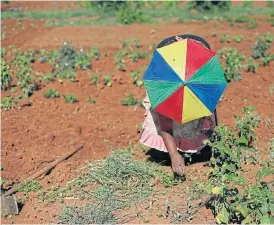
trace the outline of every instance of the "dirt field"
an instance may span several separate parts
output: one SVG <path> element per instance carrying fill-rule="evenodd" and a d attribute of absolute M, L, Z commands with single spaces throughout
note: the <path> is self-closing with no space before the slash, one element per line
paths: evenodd
<path fill-rule="evenodd" d="M 2 137 L 2 149 L 1 153 L 3 170 L 1 176 L 12 184 L 28 177 L 58 157 L 75 148 L 76 145 L 83 144 L 84 148 L 72 157 L 58 165 L 50 174 L 38 179 L 44 190 L 56 184 L 63 185 L 74 177 L 77 169 L 83 167 L 86 163 L 109 155 L 109 148 L 105 146 L 106 139 L 113 148 L 128 147 L 129 140 L 138 145 L 139 135 L 136 125 L 142 123 L 144 110 L 140 107 L 125 107 L 120 104 L 120 99 L 131 93 L 140 100 L 145 96 L 145 89 L 136 87 L 132 82 L 129 72 L 148 65 L 149 59 L 141 60 L 137 63 L 127 62 L 128 72 L 121 72 L 116 69 L 114 59 L 114 53 L 119 47 L 121 41 L 134 37 L 139 39 L 144 49 L 148 49 L 150 44 L 156 44 L 161 40 L 169 36 L 187 33 L 199 35 L 209 42 L 213 50 L 217 51 L 225 46 L 235 47 L 242 53 L 251 56 L 251 47 L 255 42 L 256 35 L 263 35 L 267 32 L 274 33 L 274 27 L 264 20 L 258 21 L 258 27 L 250 29 L 229 26 L 228 22 L 213 21 L 140 25 L 136 24 L 125 26 L 83 26 L 71 27 L 70 26 L 46 28 L 43 20 L 22 20 L 21 25 L 17 25 L 17 20 L 10 19 L 2 22 L 6 27 L 6 37 L 2 42 L 2 46 L 6 48 L 10 45 L 14 45 L 22 50 L 31 49 L 59 49 L 63 41 L 67 41 L 78 48 L 86 49 L 95 46 L 100 47 L 103 54 L 110 53 L 108 57 L 101 57 L 99 61 L 92 61 L 92 72 L 97 71 L 107 74 L 114 73 L 113 86 L 109 87 L 90 85 L 87 72 L 81 71 L 77 73 L 78 82 L 73 83 L 65 82 L 61 84 L 57 82 L 51 83 L 34 93 L 30 98 L 31 106 L 18 110 L 2 111 L 1 129 Z M 265 67 L 260 66 L 257 73 L 253 74 L 243 71 L 243 79 L 239 82 L 233 82 L 228 86 L 223 99 L 217 108 L 220 122 L 231 126 L 234 119 L 234 114 L 238 114 L 243 106 L 245 98 L 249 104 L 253 104 L 262 117 L 262 122 L 258 130 L 259 141 L 258 145 L 262 150 L 266 147 L 268 142 L 274 135 L 274 130 L 269 128 L 265 121 L 266 117 L 274 120 L 274 98 L 269 95 L 269 89 L 274 80 L 274 61 L 269 66 Z M 18 217 L 2 218 L 2 223 L 56 223 L 56 216 L 60 211 L 61 203 L 46 205 L 40 211 L 39 200 L 36 196 L 30 196 Z M 44 99 L 43 94 L 47 87 L 52 87 L 66 94 L 71 92 L 77 96 L 79 102 L 72 104 L 66 104 L 62 98 L 56 99 Z M 234 40 L 230 43 L 220 43 L 219 38 L 223 34 L 236 35 L 243 34 L 243 42 L 238 44 Z M 30 10 L 52 10 L 52 5 L 43 3 L 39 7 L 30 3 L 20 3 Z M 51 66 L 46 63 L 35 62 L 34 69 L 42 73 L 51 72 Z M 151 217 L 149 223 L 168 223 L 167 220 Z M 85 103 L 89 95 L 96 99 L 96 104 Z M 212 215 L 205 209 L 201 214 L 210 221 Z M 193 223 L 202 223 L 206 220 L 201 216 L 199 221 L 194 219 Z M 202 163 L 191 166 L 202 170 Z M 213 32 L 217 32 L 217 37 L 212 37 Z M 2 96 L 9 94 L 2 91 Z M 57 5 L 62 9 L 63 3 Z M 141 222 L 134 219 L 133 223 Z M 270 51 L 274 51 L 273 44 Z M 12 32 L 14 26 L 18 27 Z M 35 23 L 35 27 L 30 25 Z M 150 32 L 155 29 L 155 33 Z"/>

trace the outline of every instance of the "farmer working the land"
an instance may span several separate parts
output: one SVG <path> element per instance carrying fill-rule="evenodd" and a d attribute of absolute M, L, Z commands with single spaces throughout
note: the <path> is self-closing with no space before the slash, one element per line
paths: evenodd
<path fill-rule="evenodd" d="M 146 110 L 145 115 L 145 119 L 141 136 L 141 143 L 151 148 L 169 153 L 171 160 L 173 172 L 183 176 L 185 166 L 184 159 L 178 151 L 192 153 L 199 151 L 204 148 L 204 141 L 209 138 L 217 123 L 216 113 L 215 109 L 219 99 L 226 87 L 226 83 L 221 66 L 215 52 L 211 51 L 208 43 L 200 37 L 192 35 L 182 35 L 168 38 L 160 43 L 154 53 L 153 58 L 143 78 L 146 87 L 147 95 L 143 102 Z"/>

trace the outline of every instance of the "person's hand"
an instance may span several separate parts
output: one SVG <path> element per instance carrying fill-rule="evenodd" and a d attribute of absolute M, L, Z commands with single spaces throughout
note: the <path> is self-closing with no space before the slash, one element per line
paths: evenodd
<path fill-rule="evenodd" d="M 170 154 L 171 159 L 172 167 L 173 172 L 177 173 L 178 175 L 183 176 L 185 171 L 185 165 L 184 158 L 177 152 L 175 153 L 171 155 Z"/>

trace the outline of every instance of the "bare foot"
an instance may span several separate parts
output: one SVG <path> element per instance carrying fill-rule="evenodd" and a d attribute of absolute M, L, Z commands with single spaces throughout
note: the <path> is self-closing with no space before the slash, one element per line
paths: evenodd
<path fill-rule="evenodd" d="M 178 152 L 170 156 L 171 158 L 173 172 L 177 173 L 177 174 L 182 176 L 183 175 L 184 175 L 185 166 L 184 159 Z"/>

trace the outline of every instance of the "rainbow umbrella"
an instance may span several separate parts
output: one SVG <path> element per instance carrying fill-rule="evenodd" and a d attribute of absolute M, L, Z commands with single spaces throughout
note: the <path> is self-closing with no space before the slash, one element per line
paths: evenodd
<path fill-rule="evenodd" d="M 209 50 L 200 43 L 194 40 L 188 39 L 183 40 L 155 50 L 152 60 L 143 78 L 144 84 L 151 104 L 151 108 L 157 112 L 183 124 L 196 119 L 212 115 L 222 94 L 226 88 L 227 84 L 219 59 L 215 52 Z"/>

